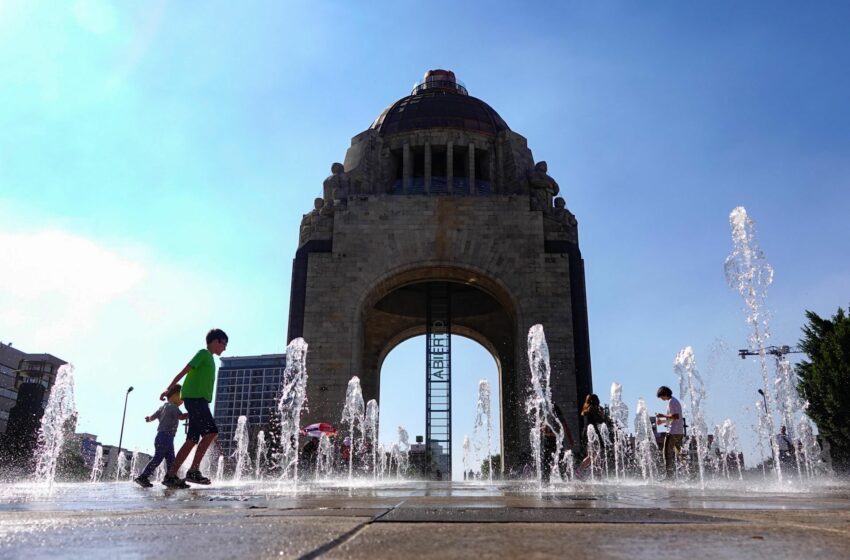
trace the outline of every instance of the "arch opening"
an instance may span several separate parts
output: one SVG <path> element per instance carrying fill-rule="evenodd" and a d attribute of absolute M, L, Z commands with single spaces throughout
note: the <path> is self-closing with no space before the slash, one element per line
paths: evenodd
<path fill-rule="evenodd" d="M 502 414 L 500 367 L 497 358 L 485 346 L 468 336 L 452 334 L 452 480 L 464 480 L 464 470 L 480 471 L 482 462 L 486 457 L 486 433 L 480 432 L 480 447 L 471 451 L 468 464 L 464 464 L 464 437 L 473 438 L 480 379 L 487 379 L 491 389 L 490 399 L 492 428 L 490 446 L 490 454 L 502 456 Z M 387 446 L 398 440 L 398 425 L 402 426 L 409 432 L 411 447 L 411 465 L 418 476 L 425 476 L 425 454 L 424 443 L 426 420 L 426 374 L 424 360 L 426 336 L 419 334 L 396 343 L 387 352 L 380 369 L 380 441 Z M 501 461 L 493 463 L 494 472 L 501 472 Z M 417 435 L 424 440 L 417 444 Z"/>

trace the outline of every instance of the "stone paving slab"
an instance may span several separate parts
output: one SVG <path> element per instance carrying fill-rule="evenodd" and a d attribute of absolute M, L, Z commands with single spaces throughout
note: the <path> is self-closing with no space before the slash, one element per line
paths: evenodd
<path fill-rule="evenodd" d="M 351 538 L 328 552 L 323 558 L 354 560 L 384 557 L 457 559 L 480 558 L 519 558 L 523 559 L 552 558 L 576 560 L 638 559 L 667 560 L 703 559 L 716 560 L 842 559 L 850 558 L 850 537 L 846 534 L 833 534 L 772 524 L 704 524 L 648 527 L 644 524 L 467 524 L 422 524 L 374 523 L 361 529 Z"/>
<path fill-rule="evenodd" d="M 376 519 L 377 522 L 388 523 L 581 523 L 681 524 L 698 524 L 728 522 L 736 522 L 731 519 L 667 510 L 641 508 L 637 509 L 616 508 L 612 509 L 537 508 L 438 508 L 408 508 L 403 506 L 392 510 Z"/>

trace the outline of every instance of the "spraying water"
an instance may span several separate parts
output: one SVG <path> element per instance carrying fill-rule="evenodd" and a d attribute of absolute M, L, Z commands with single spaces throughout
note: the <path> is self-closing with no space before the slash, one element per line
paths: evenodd
<path fill-rule="evenodd" d="M 357 446 L 356 431 L 360 430 L 361 438 L 365 437 L 364 425 L 365 417 L 365 407 L 359 377 L 353 376 L 347 386 L 345 402 L 342 415 L 342 423 L 349 425 L 350 437 L 349 470 L 349 484 L 351 484 L 353 479 L 353 463 Z"/>
<path fill-rule="evenodd" d="M 622 400 L 622 386 L 615 382 L 611 384 L 610 414 L 613 424 L 613 437 L 615 477 L 619 482 L 621 474 L 624 479 L 626 475 L 626 453 L 628 449 L 628 407 Z"/>
<path fill-rule="evenodd" d="M 601 455 L 601 443 L 595 426 L 591 424 L 587 426 L 586 434 L 587 436 L 587 448 L 588 456 L 590 459 L 590 464 L 591 482 L 595 481 L 596 473 L 598 469 L 601 471 L 600 465 Z"/>
<path fill-rule="evenodd" d="M 526 402 L 526 410 L 533 422 L 530 431 L 530 440 L 539 489 L 542 489 L 543 478 L 544 460 L 542 445 L 543 434 L 549 434 L 556 439 L 556 448 L 552 459 L 551 472 L 558 473 L 558 460 L 560 456 L 564 434 L 564 428 L 560 421 L 554 413 L 551 396 L 549 351 L 542 325 L 537 324 L 530 328 L 527 340 L 527 348 L 531 377 L 531 393 Z"/>
<path fill-rule="evenodd" d="M 752 347 L 758 350 L 761 375 L 766 404 L 765 409 L 765 427 L 771 435 L 775 433 L 773 421 L 773 396 L 765 350 L 766 342 L 769 337 L 768 318 L 765 309 L 767 290 L 773 280 L 774 269 L 766 260 L 758 244 L 754 224 L 743 207 L 736 207 L 730 214 L 733 249 L 725 262 L 725 273 L 728 284 L 739 292 L 744 301 L 747 312 L 747 322 L 751 328 L 749 342 Z M 782 477 L 778 445 L 771 436 L 770 441 L 774 468 L 780 482 Z"/>
<path fill-rule="evenodd" d="M 334 452 L 333 444 L 328 434 L 323 432 L 320 436 L 317 450 L 316 473 L 316 480 L 318 480 L 323 476 L 329 477 L 333 474 Z"/>
<path fill-rule="evenodd" d="M 255 479 L 259 481 L 262 477 L 262 467 L 264 463 L 267 446 L 265 439 L 265 433 L 261 429 L 257 436 L 257 440 L 255 460 Z"/>
<path fill-rule="evenodd" d="M 398 437 L 399 439 L 398 446 L 396 450 L 397 456 L 397 475 L 399 479 L 406 475 L 409 469 L 409 452 L 410 448 L 409 439 L 409 435 L 406 429 L 402 426 L 398 426 Z"/>
<path fill-rule="evenodd" d="M 799 438 L 799 451 L 796 455 L 803 455 L 799 460 L 805 467 L 805 471 L 808 477 L 812 478 L 816 475 L 818 467 L 821 465 L 821 456 L 820 448 L 814 435 L 811 423 L 807 415 L 803 415 L 800 419 L 797 430 Z"/>
<path fill-rule="evenodd" d="M 238 418 L 234 439 L 236 446 L 233 455 L 236 459 L 236 464 L 233 476 L 233 482 L 240 482 L 244 474 L 250 470 L 250 460 L 248 448 L 249 446 L 249 436 L 247 426 L 247 417 L 243 415 Z"/>
<path fill-rule="evenodd" d="M 776 356 L 776 383 L 777 401 L 782 412 L 783 423 L 786 428 L 788 437 L 793 441 L 798 418 L 803 415 L 803 403 L 797 390 L 796 381 L 796 376 L 790 363 L 783 353 Z M 803 466 L 800 454 L 794 453 L 798 476 L 802 476 Z"/>
<path fill-rule="evenodd" d="M 164 477 L 166 473 L 166 467 L 165 462 L 161 462 L 159 466 L 156 469 L 154 473 L 154 480 L 162 480 Z"/>
<path fill-rule="evenodd" d="M 491 446 L 492 432 L 491 399 L 491 391 L 488 379 L 480 379 L 479 386 L 476 415 L 474 426 L 474 437 L 476 444 L 476 450 L 486 449 L 485 461 L 488 461 L 488 480 L 492 484 L 493 471 Z"/>
<path fill-rule="evenodd" d="M 117 463 L 115 477 L 116 482 L 127 476 L 128 466 L 128 462 L 124 451 L 119 450 L 117 458 Z"/>
<path fill-rule="evenodd" d="M 101 445 L 97 445 L 97 446 L 91 472 L 90 479 L 91 482 L 98 482 L 102 476 L 103 472 L 104 464 L 103 453 L 103 449 Z"/>
<path fill-rule="evenodd" d="M 374 399 L 367 401 L 365 418 L 366 422 L 365 427 L 365 437 L 368 441 L 368 445 L 367 449 L 371 449 L 371 465 L 373 473 L 373 477 L 376 481 L 378 477 L 378 458 L 379 434 L 379 409 L 377 401 Z"/>
<path fill-rule="evenodd" d="M 223 481 L 224 471 L 224 456 L 219 456 L 217 461 L 217 465 L 215 477 L 217 482 Z"/>
<path fill-rule="evenodd" d="M 645 403 L 644 399 L 639 399 L 636 406 L 635 429 L 635 445 L 637 462 L 642 476 L 645 481 L 654 481 L 657 477 L 657 466 L 658 448 L 650 419 Z"/>
<path fill-rule="evenodd" d="M 138 448 L 134 448 L 131 459 L 130 463 L 129 474 L 129 479 L 132 480 L 138 476 L 138 464 L 139 452 Z"/>
<path fill-rule="evenodd" d="M 66 425 L 76 413 L 74 401 L 74 386 L 73 365 L 67 364 L 59 368 L 56 379 L 52 388 L 44 414 L 41 421 L 36 452 L 36 460 L 35 481 L 43 483 L 47 483 L 51 491 L 55 480 L 58 461 L 66 436 Z"/>
<path fill-rule="evenodd" d="M 470 437 L 465 433 L 462 446 L 463 452 L 464 479 L 466 479 L 469 470 L 472 447 Z"/>
<path fill-rule="evenodd" d="M 684 407 L 688 412 L 683 416 L 690 419 L 690 438 L 695 441 L 700 482 L 703 488 L 705 484 L 705 468 L 708 452 L 708 428 L 702 410 L 702 402 L 706 394 L 705 386 L 696 366 L 694 351 L 690 345 L 681 349 L 675 358 L 673 366 L 675 372 L 679 379 L 681 397 L 686 402 Z"/>
<path fill-rule="evenodd" d="M 724 465 L 728 478 L 728 466 L 730 462 L 736 464 L 739 481 L 743 479 L 738 438 L 734 424 L 731 419 L 727 418 L 719 429 L 719 446 L 725 465 Z"/>
<path fill-rule="evenodd" d="M 302 410 L 305 406 L 307 401 L 306 389 L 307 377 L 306 360 L 308 345 L 302 338 L 296 338 L 287 345 L 286 358 L 286 366 L 283 376 L 283 386 L 278 406 L 281 428 L 280 442 L 281 446 L 280 461 L 282 480 L 290 478 L 297 484 L 298 468 L 300 421 Z"/>

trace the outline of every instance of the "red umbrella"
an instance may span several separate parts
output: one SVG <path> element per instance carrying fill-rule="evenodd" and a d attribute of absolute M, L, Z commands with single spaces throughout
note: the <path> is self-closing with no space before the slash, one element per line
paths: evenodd
<path fill-rule="evenodd" d="M 320 438 L 322 434 L 326 434 L 328 437 L 337 435 L 337 430 L 331 423 L 320 422 L 304 427 L 301 432 L 310 437 L 316 438 Z"/>

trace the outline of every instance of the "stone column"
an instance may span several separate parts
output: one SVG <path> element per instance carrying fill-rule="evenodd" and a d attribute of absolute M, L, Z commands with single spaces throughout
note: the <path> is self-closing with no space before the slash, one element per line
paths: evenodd
<path fill-rule="evenodd" d="M 432 169 L 432 155 L 430 142 L 426 142 L 424 146 L 424 188 L 426 194 L 430 194 L 431 181 Z"/>
<path fill-rule="evenodd" d="M 470 143 L 468 147 L 468 172 L 469 190 L 469 194 L 473 195 L 476 194 L 475 183 L 475 147 L 474 143 Z"/>
<path fill-rule="evenodd" d="M 408 194 L 410 186 L 410 181 L 412 173 L 412 161 L 409 144 L 405 143 L 403 146 L 403 193 Z"/>
<path fill-rule="evenodd" d="M 488 153 L 488 164 L 489 178 L 491 193 L 496 194 L 495 178 L 495 173 L 494 152 L 492 146 Z"/>
<path fill-rule="evenodd" d="M 451 194 L 453 193 L 453 142 L 449 141 L 446 147 L 446 163 L 447 183 L 448 193 Z"/>

